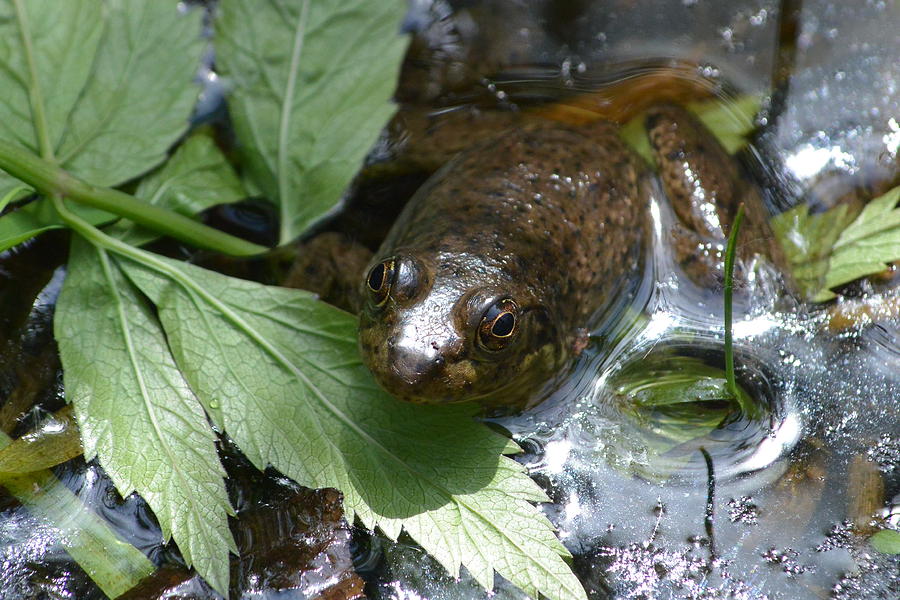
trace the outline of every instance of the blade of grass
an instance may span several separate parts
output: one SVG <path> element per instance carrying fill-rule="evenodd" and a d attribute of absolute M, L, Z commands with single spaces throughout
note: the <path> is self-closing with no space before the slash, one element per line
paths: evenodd
<path fill-rule="evenodd" d="M 35 518 L 47 521 L 55 531 L 55 539 L 103 591 L 109 598 L 116 598 L 130 589 L 155 570 L 155 566 L 140 550 L 117 536 L 106 521 L 91 510 L 49 470 L 42 470 L 24 475 L 16 476 L 6 475 L 0 484 L 23 504 Z M 5 448 L 14 441 L 0 431 L 0 448 Z"/>
<path fill-rule="evenodd" d="M 735 378 L 734 367 L 732 322 L 733 324 L 733 277 L 736 242 L 744 212 L 744 205 L 740 204 L 733 222 L 727 243 L 725 262 L 724 307 L 724 317 L 725 361 L 727 389 L 735 399 L 740 398 Z"/>

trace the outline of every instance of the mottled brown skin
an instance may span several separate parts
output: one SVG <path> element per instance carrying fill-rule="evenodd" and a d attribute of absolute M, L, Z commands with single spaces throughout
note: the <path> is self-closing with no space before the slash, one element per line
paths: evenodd
<path fill-rule="evenodd" d="M 749 266 L 754 256 L 765 256 L 782 268 L 785 264 L 781 250 L 768 224 L 768 214 L 756 187 L 744 181 L 737 164 L 716 139 L 695 117 L 682 108 L 671 105 L 662 105 L 649 110 L 646 119 L 646 129 L 659 171 L 658 176 L 667 197 L 679 221 L 672 232 L 672 244 L 678 260 L 688 277 L 700 286 L 713 288 L 722 285 L 724 278 L 724 255 L 729 229 L 740 204 L 744 203 L 746 217 L 741 230 L 736 277 L 740 280 L 743 276 L 741 270 Z"/>
<path fill-rule="evenodd" d="M 370 269 L 392 258 L 395 278 L 385 299 L 362 287 L 368 298 L 360 313 L 360 343 L 363 359 L 382 385 L 399 398 L 419 402 L 443 403 L 476 400 L 487 406 L 524 406 L 573 355 L 582 340 L 581 330 L 632 278 L 640 276 L 647 244 L 648 219 L 647 200 L 641 186 L 642 164 L 620 139 L 613 124 L 598 123 L 577 131 L 557 125 L 534 126 L 502 135 L 461 154 L 426 183 L 409 203 L 370 264 Z M 478 332 L 487 309 L 500 299 L 512 299 L 518 307 L 515 333 L 498 349 L 485 347 Z"/>
<path fill-rule="evenodd" d="M 383 387 L 401 399 L 417 402 L 442 403 L 474 400 L 489 408 L 521 409 L 543 399 L 548 382 L 585 346 L 584 326 L 595 326 L 605 306 L 641 275 L 648 245 L 649 214 L 643 163 L 622 142 L 614 125 L 601 122 L 574 129 L 551 123 L 515 129 L 463 152 L 429 180 L 408 204 L 371 263 L 361 289 L 360 344 L 363 359 Z M 768 228 L 765 209 L 757 192 L 744 181 L 737 166 L 716 139 L 685 110 L 667 105 L 649 110 L 646 125 L 662 185 L 677 217 L 671 242 L 686 275 L 701 286 L 720 286 L 726 235 L 740 202 L 747 205 L 747 218 L 739 253 L 746 266 L 757 254 L 779 261 L 780 253 Z M 494 337 L 498 305 L 506 311 L 512 299 L 516 326 L 507 336 Z"/>

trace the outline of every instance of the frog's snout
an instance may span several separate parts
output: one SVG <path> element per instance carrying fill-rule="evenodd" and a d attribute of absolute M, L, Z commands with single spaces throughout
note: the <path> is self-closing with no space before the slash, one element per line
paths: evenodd
<path fill-rule="evenodd" d="M 387 339 L 387 356 L 390 367 L 391 375 L 399 378 L 401 385 L 413 389 L 421 387 L 423 383 L 434 379 L 443 365 L 445 361 L 436 344 L 430 346 L 425 350 L 407 345 L 397 334 Z"/>

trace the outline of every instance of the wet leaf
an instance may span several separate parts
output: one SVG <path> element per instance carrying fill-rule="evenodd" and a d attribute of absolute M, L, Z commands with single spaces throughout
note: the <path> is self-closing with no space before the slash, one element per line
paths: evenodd
<path fill-rule="evenodd" d="M 825 289 L 831 289 L 862 277 L 882 271 L 888 267 L 886 263 L 900 260 L 900 210 L 896 207 L 900 198 L 900 187 L 896 187 L 887 193 L 870 201 L 854 221 L 843 230 L 833 247 L 824 286 Z"/>
<path fill-rule="evenodd" d="M 218 4 L 216 26 L 217 63 L 234 86 L 228 104 L 238 139 L 242 145 L 251 182 L 281 207 L 281 244 L 294 239 L 318 219 L 334 208 L 395 108 L 391 100 L 407 41 L 399 32 L 399 25 L 407 9 L 406 0 L 348 0 L 341 2 L 317 2 L 310 0 L 223 0 Z"/>
<path fill-rule="evenodd" d="M 122 269 L 156 304 L 176 361 L 216 425 L 223 428 L 259 469 L 271 465 L 305 487 L 335 487 L 343 493 L 348 522 L 358 517 L 367 528 L 378 527 L 393 540 L 404 530 L 455 576 L 463 564 L 481 585 L 492 590 L 495 571 L 536 598 L 539 593 L 551 599 L 584 598 L 584 591 L 562 558 L 569 554 L 556 538 L 549 522 L 532 504 L 547 498 L 515 462 L 501 455 L 510 448 L 508 440 L 472 420 L 472 407 L 422 407 L 400 402 L 380 390 L 358 357 L 355 317 L 315 300 L 309 293 L 233 279 L 191 265 L 155 257 L 143 264 L 122 260 Z"/>
<path fill-rule="evenodd" d="M 224 593 L 228 589 L 229 550 L 236 550 L 226 518 L 231 511 L 222 478 L 224 474 L 216 452 L 215 439 L 199 402 L 175 365 L 162 330 L 148 304 L 118 270 L 105 251 L 92 246 L 76 237 L 71 248 L 68 274 L 58 300 L 55 319 L 55 335 L 59 346 L 67 400 L 73 404 L 88 461 L 96 455 L 123 497 L 136 491 L 147 501 L 157 517 L 165 539 L 174 538 L 188 565 L 192 565 L 214 588 Z"/>
<path fill-rule="evenodd" d="M 29 473 L 49 468 L 65 462 L 82 454 L 80 434 L 74 422 L 70 407 L 67 406 L 41 423 L 36 429 L 17 439 L 0 451 L 0 482 L 6 473 Z"/>
<path fill-rule="evenodd" d="M 900 260 L 900 209 L 896 206 L 900 198 L 900 186 L 870 201 L 854 219 L 849 215 L 847 206 L 842 204 L 820 214 L 809 215 L 807 205 L 800 205 L 772 219 L 772 227 L 784 249 L 798 283 L 809 298 L 820 303 L 836 297 L 831 289 L 884 270 L 889 262 Z"/>
<path fill-rule="evenodd" d="M 0 217 L 0 252 L 4 251 L 47 231 L 65 228 L 66 226 L 48 200 L 39 199 Z M 72 205 L 70 209 L 81 218 L 93 225 L 101 225 L 117 220 L 117 216 L 101 210 L 82 205 Z"/>
<path fill-rule="evenodd" d="M 622 411 L 632 418 L 644 436 L 647 447 L 659 454 L 667 452 L 676 446 L 708 435 L 739 410 L 749 419 L 759 417 L 759 410 L 744 389 L 738 386 L 738 397 L 734 399 L 728 387 L 724 372 L 695 358 L 673 355 L 657 361 L 650 368 L 641 362 L 617 375 L 613 380 Z"/>
<path fill-rule="evenodd" d="M 91 510 L 48 469 L 26 475 L 4 478 L 2 485 L 23 504 L 40 524 L 48 526 L 46 533 L 42 532 L 39 544 L 58 544 L 68 553 L 108 597 L 115 598 L 126 592 L 154 571 L 154 564 L 137 548 L 119 538 L 106 521 Z"/>
<path fill-rule="evenodd" d="M 875 550 L 887 554 L 900 554 L 900 531 L 892 530 L 881 530 L 873 535 L 869 540 Z"/>
<path fill-rule="evenodd" d="M 131 588 L 154 571 L 154 565 L 140 550 L 119 538 L 105 521 L 91 510 L 71 491 L 48 470 L 42 470 L 23 475 L 5 475 L 1 485 L 20 502 L 39 523 L 49 524 L 51 534 L 42 538 L 41 544 L 58 543 L 73 558 L 107 596 L 116 598 Z M 0 431 L 0 455 L 5 456 L 10 447 L 19 444 Z"/>
<path fill-rule="evenodd" d="M 720 142 L 728 153 L 734 153 L 747 144 L 747 137 L 755 128 L 754 118 L 761 108 L 761 101 L 759 96 L 740 96 L 734 102 L 724 102 L 720 100 L 708 100 L 690 103 L 686 106 Z M 621 135 L 630 146 L 649 163 L 654 163 L 653 154 L 644 127 L 644 113 L 627 122 L 621 129 Z"/>
<path fill-rule="evenodd" d="M 809 299 L 825 300 L 834 295 L 822 290 L 828 270 L 830 254 L 834 244 L 851 219 L 846 205 L 840 205 L 826 212 L 810 215 L 807 205 L 801 204 L 786 212 L 772 218 L 771 226 L 780 244 L 791 267 L 794 279 L 801 290 Z"/>
<path fill-rule="evenodd" d="M 180 14 L 176 0 L 149 2 L 142 0 L 5 0 L 0 3 L 0 104 L 0 137 L 56 162 L 67 170 L 95 185 L 113 186 L 133 178 L 163 161 L 169 148 L 186 129 L 199 89 L 192 81 L 204 43 L 199 37 L 201 10 Z M 6 174 L 0 175 L 0 194 L 18 184 Z"/>
<path fill-rule="evenodd" d="M 191 135 L 162 167 L 141 180 L 135 192 L 135 196 L 152 204 L 160 206 L 188 216 L 192 216 L 215 205 L 235 202 L 246 197 L 246 193 L 241 182 L 208 132 L 200 131 Z M 116 236 L 133 245 L 141 245 L 157 238 L 157 234 L 129 223 L 121 223 L 116 226 Z"/>

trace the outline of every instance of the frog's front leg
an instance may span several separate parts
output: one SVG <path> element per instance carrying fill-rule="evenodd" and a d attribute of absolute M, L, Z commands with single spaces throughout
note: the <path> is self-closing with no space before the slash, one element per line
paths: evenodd
<path fill-rule="evenodd" d="M 690 113 L 676 106 L 662 105 L 649 110 L 645 124 L 658 169 L 661 182 L 678 220 L 673 232 L 673 246 L 678 260 L 688 277 L 702 287 L 716 287 L 723 282 L 724 255 L 728 232 L 740 204 L 744 202 L 746 215 L 737 250 L 739 261 L 736 276 L 741 277 L 752 259 L 758 256 L 766 257 L 777 265 L 783 264 L 780 250 L 768 225 L 768 213 L 756 188 L 744 179 L 738 166 L 716 138 Z"/>
<path fill-rule="evenodd" d="M 292 265 L 282 285 L 288 287 L 304 289 L 316 293 L 324 301 L 353 313 L 358 312 L 362 301 L 359 288 L 359 282 L 372 255 L 371 251 L 340 233 L 334 232 L 324 232 L 299 245 Z"/>

